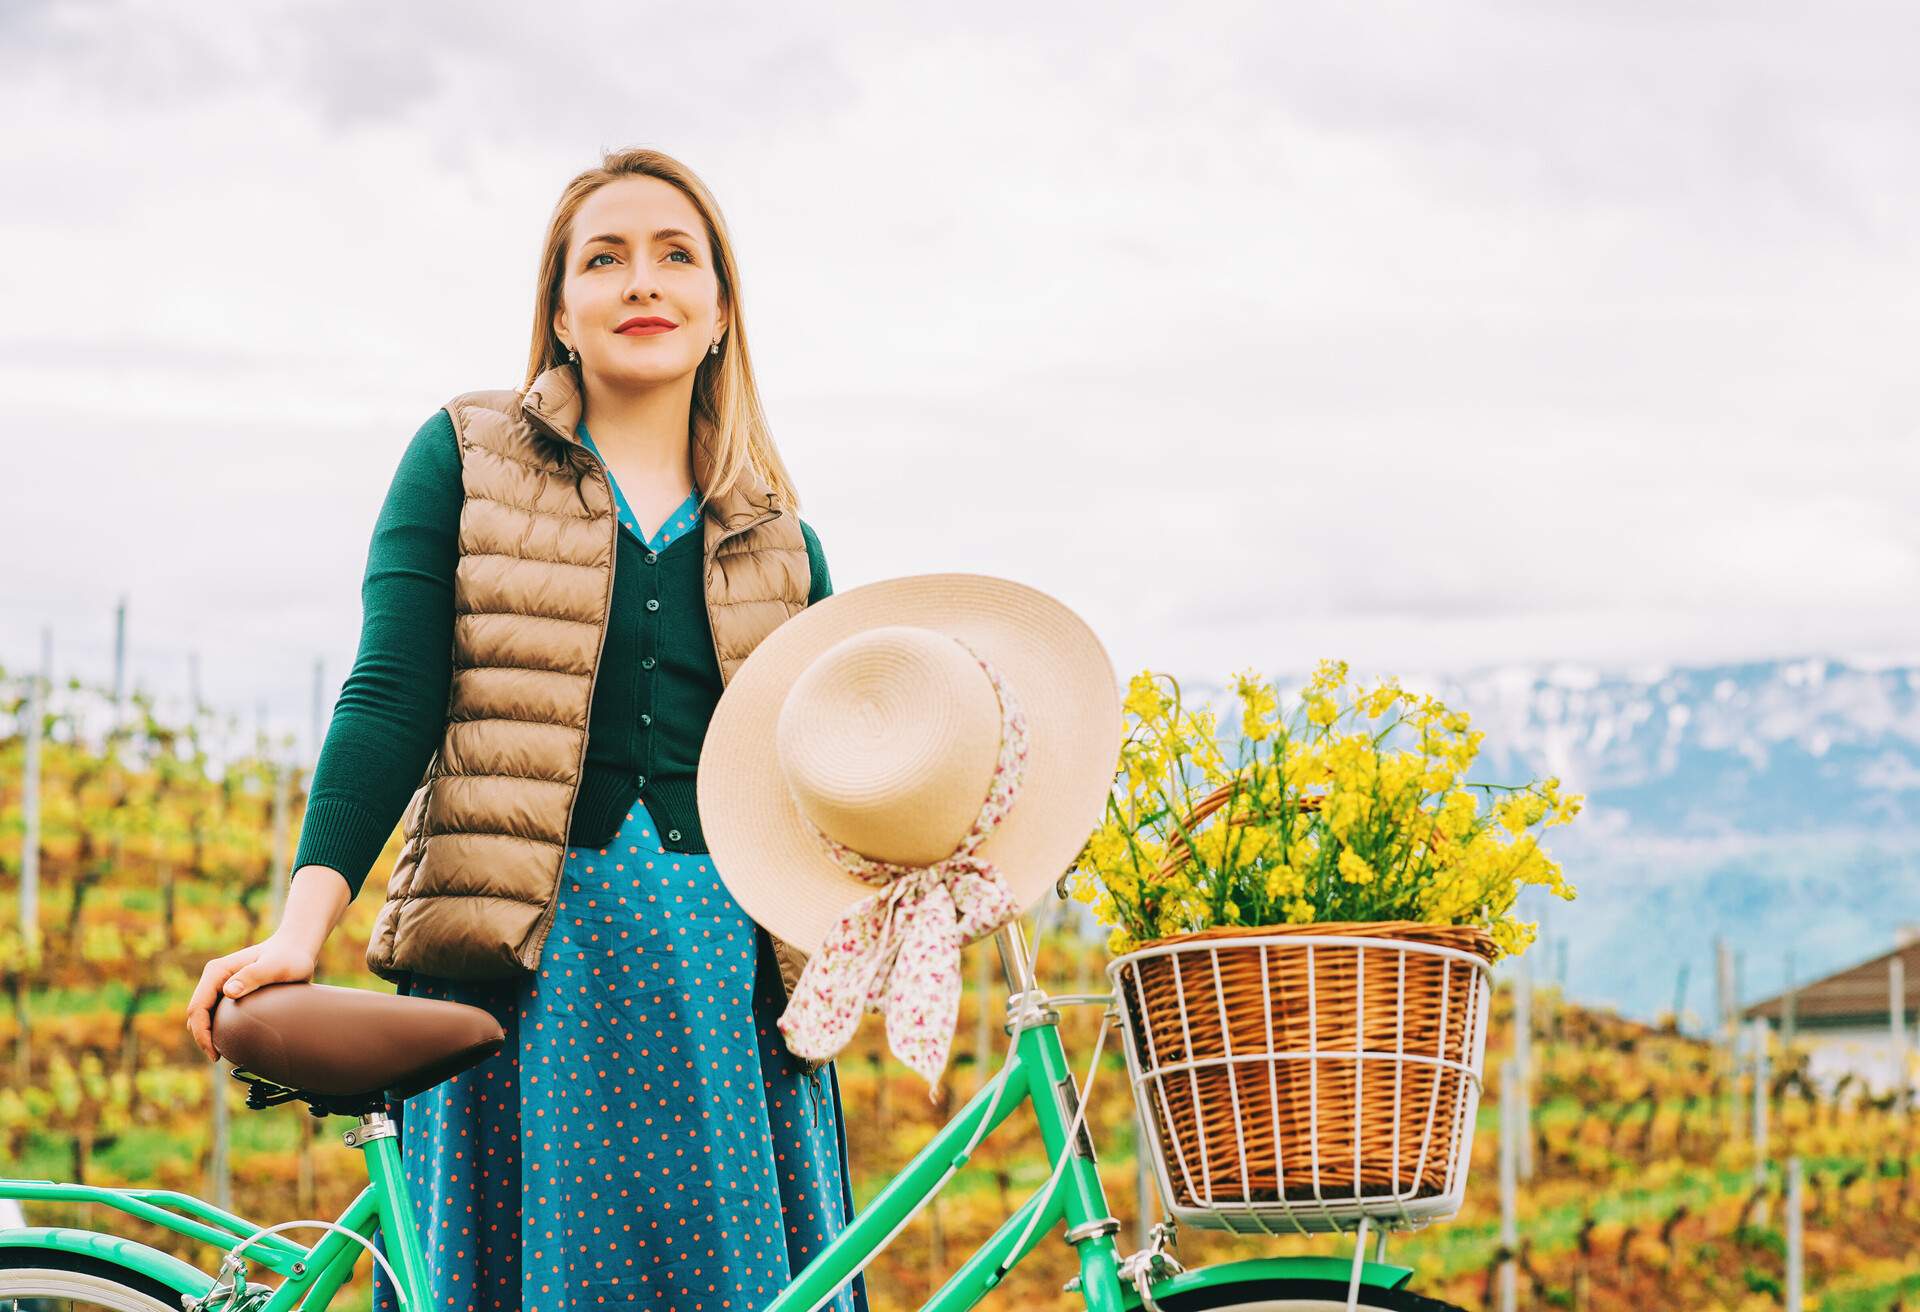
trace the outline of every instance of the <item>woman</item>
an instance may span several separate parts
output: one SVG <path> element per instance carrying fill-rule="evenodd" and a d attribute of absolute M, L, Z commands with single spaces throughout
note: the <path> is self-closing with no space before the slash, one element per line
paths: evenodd
<path fill-rule="evenodd" d="M 510 1041 L 488 1062 L 388 1109 L 396 1121 L 437 1305 L 557 1310 L 619 1304 L 684 1312 L 762 1307 L 851 1220 L 853 1206 L 836 1068 L 793 1056 L 776 1026 L 800 962 L 731 898 L 702 842 L 694 778 L 706 725 L 725 683 L 766 631 L 832 591 L 825 560 L 759 412 L 731 244 L 716 202 L 685 166 L 657 152 L 631 149 L 574 178 L 555 207 L 545 243 L 527 384 L 517 392 L 463 393 L 416 432 L 375 527 L 365 579 L 362 641 L 318 760 L 282 924 L 269 939 L 208 963 L 189 1007 L 188 1027 L 211 1060 L 210 1005 L 273 981 L 312 979 L 316 957 L 404 812 L 404 839 L 367 960 L 401 992 L 486 1007 Z M 864 1276 L 855 1276 L 831 1306 L 854 1312 L 867 1308 Z M 375 1309 L 397 1307 L 384 1273 L 376 1272 Z"/>

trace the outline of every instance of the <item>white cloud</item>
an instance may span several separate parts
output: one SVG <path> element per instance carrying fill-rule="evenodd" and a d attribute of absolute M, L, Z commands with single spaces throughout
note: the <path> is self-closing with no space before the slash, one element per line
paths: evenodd
<path fill-rule="evenodd" d="M 1274 6 L 660 7 L 284 4 L 222 9 L 124 4 L 16 7 L 0 23 L 6 200 L 0 202 L 0 381 L 11 400 L 0 548 L 15 563 L 0 601 L 0 661 L 25 660 L 50 622 L 63 652 L 100 668 L 115 597 L 132 594 L 135 666 L 158 677 L 201 649 L 210 692 L 304 712 L 308 661 L 324 655 L 337 684 L 355 645 L 359 562 L 394 460 L 420 421 L 453 392 L 519 381 L 538 236 L 560 185 L 605 147 L 650 143 L 683 157 L 715 187 L 740 245 L 748 323 L 773 423 L 844 589 L 890 574 L 959 568 L 1021 577 L 1082 610 L 1126 669 L 1300 668 L 1327 654 L 1388 668 L 1543 658 L 1670 661 L 1911 646 L 1920 575 L 1918 385 L 1907 362 L 1916 307 L 1913 11 L 1903 6 Z"/>

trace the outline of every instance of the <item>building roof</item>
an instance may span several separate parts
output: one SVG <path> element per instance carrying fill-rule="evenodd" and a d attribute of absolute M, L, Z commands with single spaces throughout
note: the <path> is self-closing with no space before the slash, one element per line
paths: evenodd
<path fill-rule="evenodd" d="M 1903 1019 L 1911 1023 L 1920 1011 L 1920 939 L 1915 939 L 1842 971 L 1796 986 L 1794 1008 L 1796 1020 L 1809 1020 L 1853 1018 L 1884 1024 L 1890 1022 L 1890 963 L 1897 955 L 1902 961 L 1904 976 Z M 1783 1019 L 1784 992 L 1741 1009 L 1744 1019 Z"/>

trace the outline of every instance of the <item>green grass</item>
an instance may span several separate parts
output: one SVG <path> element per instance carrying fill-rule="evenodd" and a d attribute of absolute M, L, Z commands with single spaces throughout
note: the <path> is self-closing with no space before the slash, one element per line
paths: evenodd
<path fill-rule="evenodd" d="M 93 1154 L 94 1168 L 100 1175 L 135 1181 L 151 1179 L 161 1161 L 192 1162 L 195 1152 L 175 1134 L 156 1127 L 136 1127 L 119 1134 L 112 1145 Z M 297 1126 L 289 1117 L 235 1114 L 230 1124 L 230 1155 L 236 1161 L 251 1153 L 290 1151 L 297 1146 Z M 4 1173 L 23 1178 L 66 1180 L 71 1178 L 71 1150 L 69 1137 L 29 1132 L 18 1158 L 5 1164 Z"/>
<path fill-rule="evenodd" d="M 105 1012 L 117 1017 L 122 1016 L 133 990 L 121 982 L 109 982 L 92 989 L 55 989 L 37 990 L 32 994 L 29 1005 L 30 1015 L 36 1017 L 84 1015 Z M 153 992 L 142 997 L 138 1015 L 178 1009 L 182 1014 L 184 1027 L 185 997 L 174 997 L 164 992 Z"/>
<path fill-rule="evenodd" d="M 1915 1274 L 1891 1283 L 1837 1290 L 1822 1296 L 1819 1304 L 1820 1312 L 1883 1312 L 1897 1298 L 1903 1301 L 1920 1292 L 1920 1274 Z"/>

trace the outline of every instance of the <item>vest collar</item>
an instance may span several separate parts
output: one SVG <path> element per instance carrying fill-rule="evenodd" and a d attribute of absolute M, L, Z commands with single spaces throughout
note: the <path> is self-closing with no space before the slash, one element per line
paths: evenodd
<path fill-rule="evenodd" d="M 564 362 L 544 370 L 522 394 L 522 409 L 569 445 L 585 449 L 576 431 L 584 406 L 574 365 Z M 749 462 L 731 490 L 720 498 L 701 497 L 705 513 L 723 528 L 739 528 L 780 514 L 777 495 Z M 694 473 L 696 485 L 703 490 L 713 485 L 712 453 L 706 440 L 693 442 Z"/>

